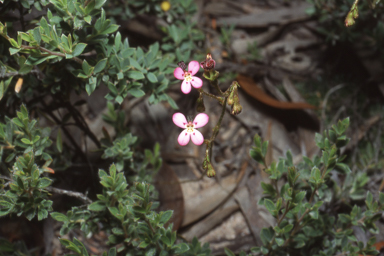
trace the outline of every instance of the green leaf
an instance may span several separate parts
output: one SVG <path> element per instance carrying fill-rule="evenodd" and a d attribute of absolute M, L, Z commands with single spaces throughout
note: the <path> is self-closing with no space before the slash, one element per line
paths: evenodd
<path fill-rule="evenodd" d="M 124 230 L 120 228 L 113 228 L 112 231 L 113 234 L 118 235 L 124 235 Z"/>
<path fill-rule="evenodd" d="M 224 251 L 227 256 L 236 256 L 230 249 L 226 248 L 224 248 Z"/>
<path fill-rule="evenodd" d="M 323 138 L 323 136 L 321 134 L 317 133 L 315 133 L 315 141 L 317 146 L 321 149 L 324 147 Z"/>
<path fill-rule="evenodd" d="M 94 10 L 95 5 L 95 1 L 93 0 L 89 2 L 88 3 L 85 8 L 84 11 L 85 14 L 88 15 Z"/>
<path fill-rule="evenodd" d="M 264 202 L 264 204 L 269 212 L 270 212 L 272 216 L 276 217 L 277 214 L 275 205 L 274 204 L 271 200 L 267 199 L 265 199 Z"/>
<path fill-rule="evenodd" d="M 11 208 L 15 205 L 14 204 L 4 200 L 0 200 L 0 205 L 3 207 L 7 208 Z"/>
<path fill-rule="evenodd" d="M 133 206 L 132 209 L 136 212 L 144 214 L 147 214 L 147 210 L 144 208 L 140 206 Z"/>
<path fill-rule="evenodd" d="M 165 235 L 163 235 L 162 237 L 161 235 L 161 240 L 165 245 L 170 246 L 171 246 L 171 242 L 169 238 Z"/>
<path fill-rule="evenodd" d="M 114 247 L 112 248 L 110 248 L 108 254 L 108 256 L 116 256 L 117 255 L 116 248 Z"/>
<path fill-rule="evenodd" d="M 88 15 L 84 17 L 84 20 L 89 24 L 91 24 L 92 18 L 90 15 Z"/>
<path fill-rule="evenodd" d="M 66 246 L 70 245 L 71 241 L 70 241 L 67 239 L 59 239 L 61 244 L 66 247 Z"/>
<path fill-rule="evenodd" d="M 123 101 L 124 100 L 122 96 L 119 95 L 115 98 L 116 102 L 117 102 L 121 105 Z"/>
<path fill-rule="evenodd" d="M 80 255 L 84 256 L 86 256 L 81 253 L 81 250 L 77 245 L 70 241 L 65 239 L 60 239 L 60 241 L 66 248 L 75 252 Z M 64 241 L 61 240 L 66 240 Z"/>
<path fill-rule="evenodd" d="M 126 72 L 127 76 L 128 77 L 135 80 L 139 80 L 144 79 L 144 76 L 142 72 L 138 71 L 128 71 Z"/>
<path fill-rule="evenodd" d="M 261 149 L 258 147 L 253 147 L 250 151 L 250 155 L 253 159 L 261 164 L 265 165 L 264 158 L 262 154 Z"/>
<path fill-rule="evenodd" d="M 301 203 L 303 200 L 306 194 L 306 191 L 303 191 L 299 192 L 299 193 L 295 195 L 294 202 L 297 203 Z"/>
<path fill-rule="evenodd" d="M 95 9 L 99 9 L 105 4 L 106 0 L 96 0 L 95 3 Z"/>
<path fill-rule="evenodd" d="M 282 246 L 284 244 L 285 240 L 281 238 L 276 238 L 275 240 L 278 245 L 278 246 Z"/>
<path fill-rule="evenodd" d="M 91 95 L 93 93 L 96 88 L 97 82 L 97 78 L 95 77 L 89 77 L 89 80 L 87 84 L 86 85 L 86 93 L 87 91 L 88 95 Z"/>
<path fill-rule="evenodd" d="M 115 217 L 120 220 L 123 220 L 124 216 L 120 214 L 119 210 L 115 207 L 108 207 L 109 210 L 111 214 Z"/>
<path fill-rule="evenodd" d="M 286 162 L 288 166 L 293 166 L 293 158 L 292 154 L 290 150 L 289 149 L 286 153 L 287 162 L 286 160 Z"/>
<path fill-rule="evenodd" d="M 68 220 L 67 216 L 61 213 L 57 212 L 54 212 L 50 214 L 52 218 L 56 220 L 57 221 L 64 222 L 68 221 Z"/>
<path fill-rule="evenodd" d="M 140 89 L 136 88 L 133 88 L 128 91 L 132 96 L 133 96 L 137 98 L 141 97 L 145 95 L 145 92 Z"/>
<path fill-rule="evenodd" d="M 103 211 L 107 208 L 106 207 L 105 203 L 100 201 L 95 201 L 97 202 L 94 202 L 88 206 L 88 210 L 95 211 Z"/>
<path fill-rule="evenodd" d="M 3 98 L 4 94 L 6 88 L 4 86 L 4 82 L 2 81 L 0 81 L 0 100 Z"/>
<path fill-rule="evenodd" d="M 25 138 L 22 138 L 21 140 L 24 144 L 31 145 L 33 144 L 33 142 Z"/>
<path fill-rule="evenodd" d="M 61 133 L 61 129 L 59 129 L 57 135 L 56 142 L 56 146 L 60 154 L 61 153 L 62 153 L 63 148 L 62 137 Z"/>
<path fill-rule="evenodd" d="M 21 50 L 23 49 L 21 48 L 14 48 L 10 47 L 9 50 L 10 54 L 13 55 L 17 53 Z"/>
<path fill-rule="evenodd" d="M 0 208 L 0 216 L 5 216 L 12 212 L 13 208 L 14 207 L 10 208 L 6 209 L 8 208 Z"/>
<path fill-rule="evenodd" d="M 16 41 L 17 40 L 12 39 L 14 38 L 10 38 L 8 39 L 12 46 L 16 48 L 19 48 L 20 47 Z"/>
<path fill-rule="evenodd" d="M 158 81 L 158 80 L 155 74 L 151 72 L 150 71 L 147 75 L 148 80 L 152 83 L 157 83 Z"/>
<path fill-rule="evenodd" d="M 290 224 L 286 225 L 282 230 L 282 233 L 286 233 L 290 231 L 291 229 L 292 231 L 293 225 L 294 224 Z"/>
<path fill-rule="evenodd" d="M 73 56 L 79 56 L 81 53 L 82 55 L 82 53 L 87 45 L 88 44 L 82 43 L 78 43 L 75 47 L 72 53 Z"/>
<path fill-rule="evenodd" d="M 114 42 L 116 51 L 118 51 L 120 49 L 121 41 L 121 34 L 118 32 L 117 31 Z"/>
<path fill-rule="evenodd" d="M 142 241 L 139 245 L 138 247 L 140 248 L 144 248 L 143 249 L 147 247 L 149 244 L 147 241 Z"/>
<path fill-rule="evenodd" d="M 336 168 L 338 168 L 342 170 L 345 174 L 347 174 L 351 172 L 351 170 L 347 164 L 343 163 L 337 163 L 336 166 Z"/>
<path fill-rule="evenodd" d="M 309 215 L 314 219 L 318 219 L 318 210 L 314 210 L 314 211 L 309 212 Z"/>
<path fill-rule="evenodd" d="M 38 220 L 40 221 L 48 217 L 48 211 L 45 209 L 38 209 Z"/>
<path fill-rule="evenodd" d="M 156 253 L 156 248 L 154 247 L 147 249 L 145 253 L 145 256 L 154 256 Z"/>
<path fill-rule="evenodd" d="M 166 94 L 167 100 L 168 102 L 173 109 L 176 110 L 178 109 L 178 107 L 176 103 L 172 98 L 167 95 Z"/>
<path fill-rule="evenodd" d="M 118 30 L 119 26 L 114 24 L 111 25 L 106 29 L 103 31 L 99 33 L 103 34 L 111 34 Z"/>
<path fill-rule="evenodd" d="M 10 154 L 5 160 L 6 164 L 7 163 L 11 162 L 15 157 L 16 155 L 16 152 L 15 154 L 14 152 Z"/>
<path fill-rule="evenodd" d="M 59 58 L 57 57 L 59 56 L 53 55 L 49 55 L 51 56 L 41 57 L 35 57 L 29 56 L 26 61 L 25 63 L 26 65 L 30 65 L 32 66 L 37 65 L 49 59 Z"/>
<path fill-rule="evenodd" d="M 90 66 L 86 60 L 84 60 L 82 64 L 82 70 L 83 70 L 85 74 L 89 76 L 92 72 L 91 66 Z"/>
<path fill-rule="evenodd" d="M 25 217 L 29 220 L 31 221 L 35 216 L 36 214 L 36 209 L 32 208 L 30 209 L 24 213 Z"/>
<path fill-rule="evenodd" d="M 265 158 L 267 153 L 268 147 L 269 142 L 268 141 L 264 141 L 266 142 L 263 142 L 262 147 L 262 151 L 261 151 L 264 158 Z"/>
<path fill-rule="evenodd" d="M 48 179 L 50 178 L 44 177 L 40 179 L 39 178 L 38 186 L 36 187 L 43 189 L 41 188 L 45 188 L 49 186 L 52 182 L 52 180 Z"/>
<path fill-rule="evenodd" d="M 132 58 L 129 58 L 130 65 L 136 69 L 137 69 L 141 71 L 143 69 L 139 63 L 138 63 L 136 59 Z"/>
<path fill-rule="evenodd" d="M 271 241 L 273 237 L 275 232 L 274 231 L 271 227 L 267 228 L 264 228 L 261 230 L 260 237 L 264 245 L 266 245 Z"/>
<path fill-rule="evenodd" d="M 13 118 L 12 121 L 14 123 L 18 126 L 22 128 L 24 128 L 24 124 L 17 118 Z"/>
<path fill-rule="evenodd" d="M 176 245 L 172 248 L 175 249 L 176 249 L 175 252 L 177 254 L 182 254 L 186 252 L 190 249 L 188 245 L 185 243 L 180 243 Z"/>
<path fill-rule="evenodd" d="M 43 16 L 40 21 L 40 26 L 44 29 L 46 34 L 49 34 L 49 27 L 47 22 L 45 18 Z"/>
<path fill-rule="evenodd" d="M 173 211 L 171 210 L 167 210 L 169 211 L 162 212 L 161 218 L 160 220 L 160 224 L 164 224 L 168 222 L 172 216 L 173 215 Z"/>
<path fill-rule="evenodd" d="M 267 248 L 263 246 L 261 246 L 260 249 L 261 253 L 265 255 L 267 255 L 269 251 L 268 248 Z"/>
<path fill-rule="evenodd" d="M 264 191 L 263 190 L 263 194 L 268 194 L 272 195 L 272 196 L 276 194 L 276 190 L 274 188 L 271 184 L 266 184 L 268 183 L 261 182 L 261 185 Z"/>
<path fill-rule="evenodd" d="M 313 183 L 318 183 L 316 184 L 320 183 L 321 179 L 321 174 L 320 170 L 317 167 L 313 167 L 311 171 L 310 181 L 309 179 L 309 181 Z"/>
<path fill-rule="evenodd" d="M 103 58 L 105 59 L 100 60 L 96 65 L 94 69 L 94 73 L 96 74 L 102 71 L 105 67 L 107 62 L 107 58 Z"/>
<path fill-rule="evenodd" d="M 380 192 L 379 193 L 379 201 L 381 205 L 384 205 L 384 193 Z"/>

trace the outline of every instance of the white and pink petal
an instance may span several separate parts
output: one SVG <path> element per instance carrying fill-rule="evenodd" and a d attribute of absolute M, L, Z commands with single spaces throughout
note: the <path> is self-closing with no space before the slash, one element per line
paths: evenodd
<path fill-rule="evenodd" d="M 175 125 L 176 125 L 181 128 L 186 128 L 187 123 L 188 123 L 185 116 L 181 113 L 178 112 L 173 115 L 172 119 Z"/>
<path fill-rule="evenodd" d="M 204 142 L 204 138 L 202 134 L 198 130 L 194 130 L 191 134 L 191 139 L 194 144 L 199 146 L 200 144 L 201 146 Z"/>
<path fill-rule="evenodd" d="M 192 76 L 196 74 L 199 70 L 200 69 L 200 65 L 198 61 L 191 61 L 188 65 L 188 72 L 191 73 Z"/>
<path fill-rule="evenodd" d="M 193 87 L 197 89 L 202 87 L 203 83 L 203 82 L 200 78 L 193 76 L 192 77 L 191 83 Z"/>
<path fill-rule="evenodd" d="M 184 94 L 188 94 L 191 90 L 191 83 L 186 81 L 187 80 L 184 80 L 181 85 L 181 90 Z"/>
<path fill-rule="evenodd" d="M 178 137 L 178 143 L 182 146 L 184 146 L 188 144 L 191 136 L 191 133 L 186 130 L 188 129 L 186 129 L 182 131 Z"/>
<path fill-rule="evenodd" d="M 194 128 L 199 128 L 204 126 L 208 123 L 209 119 L 209 116 L 208 115 L 204 113 L 199 113 L 201 114 L 198 114 L 195 118 L 193 122 L 194 126 Z"/>
<path fill-rule="evenodd" d="M 179 67 L 178 67 L 174 70 L 174 74 L 175 78 L 179 79 L 180 80 L 184 80 L 184 71 Z"/>

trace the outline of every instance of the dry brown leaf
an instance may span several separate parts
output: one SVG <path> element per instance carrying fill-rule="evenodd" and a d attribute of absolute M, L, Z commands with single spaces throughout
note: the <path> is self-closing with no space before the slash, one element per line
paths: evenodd
<path fill-rule="evenodd" d="M 15 92 L 18 93 L 19 93 L 22 87 L 23 83 L 23 78 L 19 78 L 15 86 Z"/>
<path fill-rule="evenodd" d="M 380 241 L 382 242 L 378 242 L 374 244 L 374 246 L 376 249 L 376 250 L 380 252 L 380 250 L 384 248 L 384 241 Z M 359 256 L 364 256 L 360 254 L 359 254 Z M 370 256 L 372 255 L 368 255 L 366 256 Z"/>
<path fill-rule="evenodd" d="M 259 101 L 272 107 L 284 109 L 316 109 L 316 107 L 307 103 L 295 102 L 281 102 L 271 97 L 262 90 L 254 81 L 251 77 L 249 77 L 242 75 L 238 75 L 237 80 L 241 87 L 247 94 L 251 96 L 255 99 Z"/>

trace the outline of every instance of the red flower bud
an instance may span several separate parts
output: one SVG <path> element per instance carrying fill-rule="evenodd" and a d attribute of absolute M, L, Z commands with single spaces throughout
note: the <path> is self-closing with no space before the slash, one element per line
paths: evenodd
<path fill-rule="evenodd" d="M 200 62 L 201 67 L 206 71 L 208 71 L 214 69 L 216 63 L 214 59 L 213 61 L 211 54 L 207 54 L 206 59 L 205 61 Z"/>

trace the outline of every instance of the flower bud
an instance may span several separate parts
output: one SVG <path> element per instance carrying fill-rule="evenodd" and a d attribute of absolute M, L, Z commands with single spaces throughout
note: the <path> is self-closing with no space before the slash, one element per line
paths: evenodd
<path fill-rule="evenodd" d="M 196 103 L 197 103 L 196 109 L 198 113 L 199 112 L 200 113 L 205 112 L 205 107 L 204 102 L 203 95 L 204 94 L 200 93 L 199 98 L 198 98 Z"/>
<path fill-rule="evenodd" d="M 216 173 L 211 163 L 209 161 L 206 166 L 207 168 L 207 177 L 211 177 L 210 178 L 215 176 L 216 174 Z"/>
<path fill-rule="evenodd" d="M 177 63 L 180 68 L 184 71 L 187 70 L 187 67 L 184 61 L 181 61 Z"/>
<path fill-rule="evenodd" d="M 353 9 L 352 12 L 353 18 L 356 19 L 358 18 L 358 11 L 357 7 Z"/>
<path fill-rule="evenodd" d="M 238 89 L 237 89 L 239 86 L 237 82 L 236 83 L 233 88 L 233 97 L 232 95 L 233 103 L 231 113 L 234 115 L 240 114 L 242 110 L 242 105 L 241 107 L 240 102 L 238 94 Z"/>
<path fill-rule="evenodd" d="M 210 71 L 210 70 L 214 69 L 216 63 L 214 59 L 213 61 L 211 54 L 208 53 L 206 57 L 206 60 L 201 62 L 200 63 L 201 67 L 206 71 Z"/>
<path fill-rule="evenodd" d="M 232 109 L 231 113 L 234 115 L 237 115 L 241 113 L 242 109 L 242 105 L 241 107 L 240 103 L 236 102 L 238 103 L 234 103 L 233 107 L 232 105 Z"/>
<path fill-rule="evenodd" d="M 229 96 L 227 100 L 228 105 L 231 105 L 231 107 L 234 103 L 234 95 L 237 94 L 237 86 L 235 86 L 237 85 L 233 86 L 232 91 L 231 91 Z"/>
<path fill-rule="evenodd" d="M 354 17 L 352 16 L 354 16 L 352 12 L 349 12 L 345 20 L 345 26 L 347 27 L 352 26 L 355 22 Z"/>

